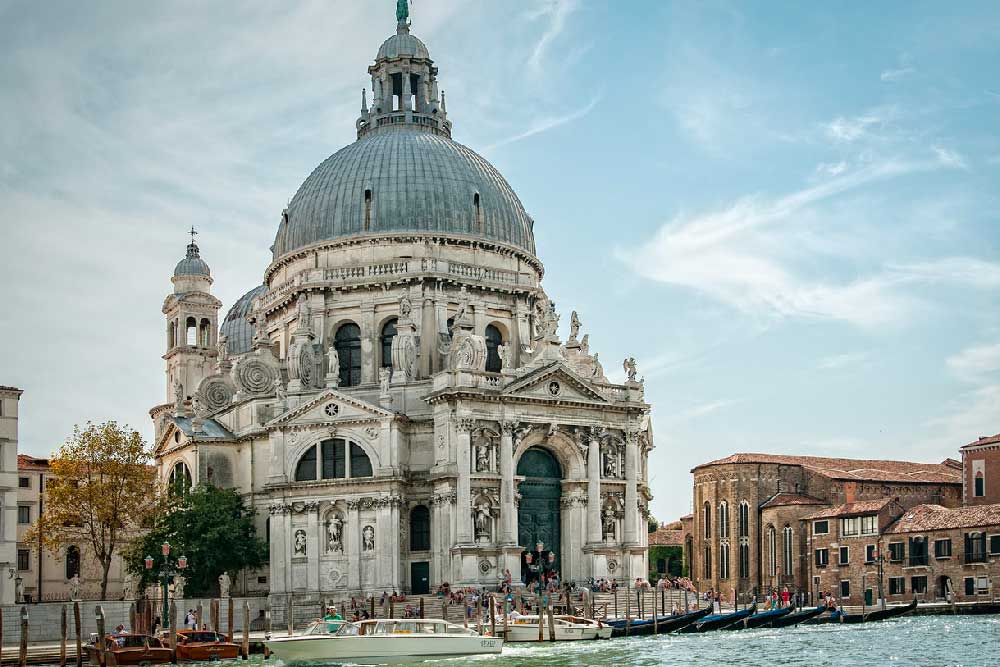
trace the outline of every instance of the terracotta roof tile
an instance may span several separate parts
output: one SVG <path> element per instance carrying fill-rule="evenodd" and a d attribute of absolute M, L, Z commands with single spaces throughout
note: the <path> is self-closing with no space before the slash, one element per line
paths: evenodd
<path fill-rule="evenodd" d="M 820 510 L 804 517 L 803 520 L 807 520 L 823 518 L 846 517 L 857 516 L 876 513 L 895 500 L 892 498 L 883 498 L 878 500 L 864 501 L 844 504 L 830 508 Z"/>
<path fill-rule="evenodd" d="M 760 508 L 794 505 L 818 505 L 827 504 L 826 502 L 814 497 L 802 494 L 787 492 L 779 492 L 762 504 Z"/>
<path fill-rule="evenodd" d="M 906 511 L 900 518 L 884 532 L 889 533 L 905 533 L 958 528 L 970 528 L 996 526 L 1000 526 L 1000 504 L 948 508 L 938 505 L 927 504 L 916 506 Z"/>
<path fill-rule="evenodd" d="M 995 444 L 1000 443 L 1000 434 L 992 436 L 978 438 L 978 440 L 963 446 L 962 449 L 974 447 L 984 445 Z"/>
<path fill-rule="evenodd" d="M 17 458 L 18 468 L 20 470 L 35 470 L 44 471 L 50 468 L 48 459 L 38 458 L 23 454 L 18 454 Z"/>
<path fill-rule="evenodd" d="M 683 538 L 684 540 L 683 530 L 663 528 L 663 526 L 649 535 L 649 546 L 678 546 L 683 545 Z"/>
<path fill-rule="evenodd" d="M 692 471 L 708 466 L 731 464 L 777 464 L 802 466 L 817 474 L 833 479 L 867 481 L 904 482 L 915 483 L 944 483 L 961 484 L 961 473 L 948 465 L 882 460 L 870 460 L 750 453 L 738 453 L 727 457 L 696 466 Z"/>

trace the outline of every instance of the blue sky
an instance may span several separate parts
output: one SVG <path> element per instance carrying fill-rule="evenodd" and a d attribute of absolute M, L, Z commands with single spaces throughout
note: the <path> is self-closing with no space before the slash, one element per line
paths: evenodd
<path fill-rule="evenodd" d="M 536 221 L 537 247 L 546 268 L 545 286 L 565 316 L 575 308 L 608 370 L 621 374 L 619 358 L 635 355 L 653 407 L 656 449 L 649 462 L 656 516 L 669 520 L 690 510 L 690 467 L 739 450 L 941 461 L 971 439 L 1000 431 L 1000 11 L 996 3 L 765 3 L 415 0 L 412 31 L 426 42 L 439 68 L 456 139 L 483 153 L 505 174 Z M 227 306 L 261 279 L 282 207 L 317 163 L 351 140 L 367 66 L 394 26 L 394 2 L 124 3 L 0 2 L 0 199 L 3 204 L 0 329 L 0 383 L 23 387 L 21 450 L 44 456 L 83 420 L 117 418 L 152 434 L 146 410 L 164 399 L 162 302 L 192 223 L 215 278 L 215 292 Z"/>

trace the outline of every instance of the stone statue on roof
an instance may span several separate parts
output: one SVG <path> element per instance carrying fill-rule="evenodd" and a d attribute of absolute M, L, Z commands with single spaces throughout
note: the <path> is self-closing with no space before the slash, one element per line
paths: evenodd
<path fill-rule="evenodd" d="M 404 22 L 408 20 L 409 14 L 408 4 L 408 0 L 397 0 L 396 15 L 397 21 Z"/>

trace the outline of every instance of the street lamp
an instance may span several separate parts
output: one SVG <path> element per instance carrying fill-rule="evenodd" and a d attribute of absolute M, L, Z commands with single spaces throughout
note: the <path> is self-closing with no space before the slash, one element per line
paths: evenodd
<path fill-rule="evenodd" d="M 169 581 L 172 576 L 179 574 L 187 568 L 188 562 L 186 556 L 182 555 L 176 558 L 172 564 L 169 557 L 171 546 L 168 542 L 164 542 L 161 546 L 161 550 L 163 562 L 159 571 L 155 577 L 161 579 L 163 607 L 163 623 L 164 627 L 169 627 L 170 621 L 169 612 Z M 154 563 L 154 557 L 147 555 L 144 559 L 145 570 L 152 571 Z"/>

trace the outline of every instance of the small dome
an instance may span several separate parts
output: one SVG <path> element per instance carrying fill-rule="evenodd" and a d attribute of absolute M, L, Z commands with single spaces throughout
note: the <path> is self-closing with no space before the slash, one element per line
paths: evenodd
<path fill-rule="evenodd" d="M 400 28 L 395 35 L 388 38 L 381 46 L 375 60 L 390 59 L 404 57 L 429 59 L 429 51 L 422 41 L 409 33 L 408 28 Z"/>
<path fill-rule="evenodd" d="M 255 331 L 251 323 L 247 320 L 253 300 L 267 291 L 266 285 L 259 285 L 240 297 L 228 312 L 220 328 L 220 336 L 226 336 L 228 354 L 234 356 L 244 354 L 250 351 Z"/>
<path fill-rule="evenodd" d="M 177 277 L 188 276 L 201 276 L 210 277 L 210 269 L 206 262 L 200 258 L 198 246 L 192 242 L 187 248 L 187 256 L 176 265 L 173 276 Z"/>

